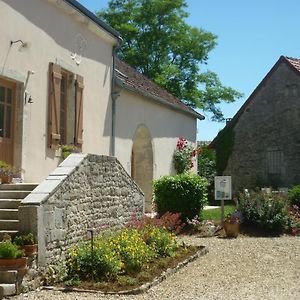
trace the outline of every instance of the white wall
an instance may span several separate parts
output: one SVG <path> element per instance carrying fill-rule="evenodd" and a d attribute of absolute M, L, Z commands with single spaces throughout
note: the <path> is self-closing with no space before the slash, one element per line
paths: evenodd
<path fill-rule="evenodd" d="M 164 105 L 159 104 L 142 96 L 131 92 L 127 90 L 123 90 L 116 102 L 116 156 L 130 175 L 131 169 L 131 162 L 132 140 L 138 125 L 143 124 L 149 129 L 152 139 L 154 167 L 154 180 L 164 175 L 173 174 L 175 172 L 172 161 L 172 157 L 179 137 L 184 136 L 190 142 L 196 145 L 197 123 L 196 118 L 171 109 Z"/>
<path fill-rule="evenodd" d="M 106 33 L 89 30 L 91 21 L 71 9 L 67 11 L 61 7 L 66 7 L 64 1 L 59 2 L 42 0 L 5 0 L 0 2 L 0 18 L 1 22 L 0 31 L 0 76 L 6 79 L 17 80 L 20 86 L 26 89 L 33 99 L 33 103 L 24 105 L 23 110 L 23 128 L 22 169 L 25 181 L 30 182 L 39 182 L 43 179 L 58 165 L 60 158 L 55 156 L 55 151 L 47 148 L 48 87 L 48 69 L 50 61 L 56 63 L 71 72 L 83 76 L 84 78 L 83 137 L 84 141 L 83 152 L 99 154 L 109 154 L 111 126 L 111 106 L 110 101 L 112 54 L 112 47 L 117 41 Z M 70 56 L 76 47 L 76 39 L 80 33 L 87 43 L 80 66 Z M 10 45 L 10 41 L 20 39 L 28 45 L 22 48 L 20 43 Z M 28 70 L 32 70 L 36 73 L 27 78 Z M 22 92 L 17 102 L 23 102 Z"/>

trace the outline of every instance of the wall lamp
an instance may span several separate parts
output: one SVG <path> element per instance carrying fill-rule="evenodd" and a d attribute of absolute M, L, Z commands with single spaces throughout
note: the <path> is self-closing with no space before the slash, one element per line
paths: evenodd
<path fill-rule="evenodd" d="M 27 43 L 22 41 L 20 38 L 19 40 L 11 41 L 10 42 L 10 46 L 11 46 L 16 43 L 21 43 L 21 47 L 26 47 L 27 45 Z"/>

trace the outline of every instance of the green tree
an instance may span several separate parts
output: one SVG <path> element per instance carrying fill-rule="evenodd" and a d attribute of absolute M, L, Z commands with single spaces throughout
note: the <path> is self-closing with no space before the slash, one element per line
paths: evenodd
<path fill-rule="evenodd" d="M 124 40 L 118 54 L 120 58 L 146 76 L 193 108 L 198 108 L 212 113 L 215 120 L 223 120 L 223 115 L 218 105 L 223 101 L 229 103 L 240 97 L 240 93 L 229 87 L 224 87 L 216 74 L 210 71 L 201 72 L 200 67 L 208 63 L 208 54 L 216 45 L 216 36 L 210 32 L 188 25 L 185 20 L 189 14 L 185 11 L 187 5 L 184 0 L 111 0 L 108 4 L 108 8 L 99 12 L 98 16 L 120 32 Z"/>

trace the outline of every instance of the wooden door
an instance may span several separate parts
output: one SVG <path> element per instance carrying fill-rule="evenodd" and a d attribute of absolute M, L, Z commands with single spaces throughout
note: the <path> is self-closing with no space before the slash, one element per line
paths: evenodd
<path fill-rule="evenodd" d="M 12 165 L 13 165 L 13 127 L 15 94 L 15 84 L 6 80 L 0 79 L 0 159 Z"/>

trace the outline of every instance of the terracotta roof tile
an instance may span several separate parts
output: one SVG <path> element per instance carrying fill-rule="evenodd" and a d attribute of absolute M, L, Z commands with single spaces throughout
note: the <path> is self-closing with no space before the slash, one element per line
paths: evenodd
<path fill-rule="evenodd" d="M 198 119 L 204 119 L 204 116 L 203 116 L 194 110 L 190 107 L 186 105 L 177 98 L 159 86 L 142 74 L 137 71 L 133 68 L 122 61 L 116 58 L 116 77 L 122 81 L 129 89 L 133 89 L 146 95 L 152 98 L 156 99 L 158 98 L 166 102 L 166 104 L 170 104 L 174 106 L 183 111 L 194 114 Z"/>
<path fill-rule="evenodd" d="M 288 57 L 285 57 L 285 58 L 289 63 L 293 65 L 293 67 L 299 71 L 300 73 L 300 59 Z"/>

